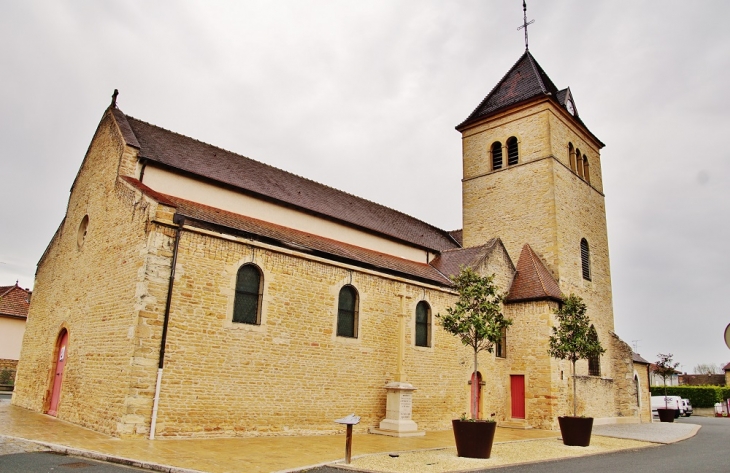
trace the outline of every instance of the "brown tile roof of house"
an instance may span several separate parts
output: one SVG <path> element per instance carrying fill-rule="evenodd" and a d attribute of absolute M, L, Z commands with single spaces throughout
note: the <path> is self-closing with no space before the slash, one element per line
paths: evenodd
<path fill-rule="evenodd" d="M 0 316 L 16 318 L 27 318 L 32 291 L 19 287 L 17 283 L 13 286 L 0 286 Z"/>
<path fill-rule="evenodd" d="M 632 353 L 632 359 L 634 363 L 637 363 L 649 365 L 651 364 L 650 362 L 646 360 L 637 353 Z"/>
<path fill-rule="evenodd" d="M 548 300 L 563 301 L 563 296 L 558 284 L 540 259 L 528 244 L 524 244 L 517 265 L 517 272 L 505 302 L 522 302 L 536 300 Z"/>
<path fill-rule="evenodd" d="M 497 238 L 493 238 L 483 245 L 475 247 L 454 249 L 441 252 L 430 264 L 445 276 L 450 278 L 458 274 L 462 267 L 466 267 L 475 268 L 488 257 L 491 253 L 502 242 Z"/>
<path fill-rule="evenodd" d="M 450 281 L 433 267 L 425 263 L 420 263 L 333 240 L 320 236 L 296 230 L 168 195 L 161 194 L 152 190 L 137 180 L 128 177 L 123 179 L 151 197 L 177 209 L 177 214 L 184 216 L 190 225 L 219 231 L 223 228 L 234 234 L 282 247 L 369 269 L 383 272 L 442 286 L 450 286 Z"/>
<path fill-rule="evenodd" d="M 728 363 L 721 369 L 724 371 L 730 371 L 730 363 Z"/>
<path fill-rule="evenodd" d="M 565 108 L 565 97 L 568 89 L 559 90 L 548 76 L 529 51 L 525 52 L 505 75 L 475 109 L 463 122 L 456 126 L 457 131 L 466 127 L 508 107 L 542 96 L 552 98 L 560 106 Z M 572 118 L 603 147 L 603 143 L 595 137 L 576 114 Z"/>
<path fill-rule="evenodd" d="M 220 185 L 263 199 L 319 216 L 426 249 L 439 251 L 459 247 L 449 233 L 403 213 L 231 152 L 164 129 L 123 114 L 119 109 L 113 108 L 112 113 L 129 145 L 139 148 L 139 157 L 175 171 L 212 181 Z"/>

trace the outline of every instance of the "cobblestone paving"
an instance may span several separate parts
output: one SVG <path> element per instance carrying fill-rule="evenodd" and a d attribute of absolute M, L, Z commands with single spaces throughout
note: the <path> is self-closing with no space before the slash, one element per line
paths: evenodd
<path fill-rule="evenodd" d="M 35 443 L 24 440 L 10 438 L 0 435 L 0 456 L 10 454 L 34 452 L 49 451 L 49 449 Z M 11 401 L 4 399 L 0 399 L 0 404 L 9 404 Z"/>
<path fill-rule="evenodd" d="M 11 454 L 22 453 L 49 451 L 49 449 L 33 442 L 29 442 L 24 440 L 14 439 L 0 436 L 0 456 Z"/>

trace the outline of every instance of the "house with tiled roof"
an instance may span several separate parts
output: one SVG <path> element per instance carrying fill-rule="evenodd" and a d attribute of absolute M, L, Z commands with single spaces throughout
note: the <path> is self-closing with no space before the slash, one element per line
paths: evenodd
<path fill-rule="evenodd" d="M 15 285 L 9 286 L 0 286 L 0 370 L 8 370 L 14 373 L 20 356 L 21 347 L 32 293 L 29 289 L 21 288 L 16 281 Z"/>
<path fill-rule="evenodd" d="M 612 298 L 599 141 L 580 118 L 570 89 L 558 89 L 527 50 L 457 130 L 463 142 L 463 229 L 446 231 L 398 211 L 127 115 L 116 106 L 116 94 L 102 117 L 71 188 L 66 215 L 39 262 L 26 340 L 22 353 L 14 403 L 112 435 L 158 437 L 285 435 L 334 432 L 333 420 L 353 411 L 362 419 L 356 430 L 407 436 L 450 427 L 450 421 L 475 405 L 481 415 L 494 413 L 503 426 L 557 428 L 557 416 L 569 413 L 573 382 L 583 394 L 578 409 L 600 422 L 641 421 L 641 384 L 633 382 L 632 350 L 613 333 Z M 503 311 L 513 322 L 494 351 L 479 354 L 479 389 L 470 390 L 472 353 L 438 325 L 436 317 L 457 300 L 450 279 L 465 266 L 493 278 L 505 294 Z M 569 363 L 548 357 L 547 342 L 558 306 L 569 292 L 582 296 L 607 354 L 579 362 L 574 374 Z"/>

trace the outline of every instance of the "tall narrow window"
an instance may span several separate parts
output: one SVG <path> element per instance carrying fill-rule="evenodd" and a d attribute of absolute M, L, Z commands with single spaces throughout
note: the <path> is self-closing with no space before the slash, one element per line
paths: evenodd
<path fill-rule="evenodd" d="M 600 353 L 593 356 L 589 356 L 588 360 L 589 376 L 601 376 L 600 367 Z M 591 324 L 587 333 L 587 337 L 590 342 L 595 344 L 599 344 L 599 338 L 595 326 Z"/>
<path fill-rule="evenodd" d="M 263 281 L 260 270 L 254 264 L 245 264 L 239 268 L 237 275 L 234 306 L 233 322 L 259 325 L 260 322 Z"/>
<path fill-rule="evenodd" d="M 590 182 L 589 164 L 587 156 L 583 155 L 583 164 L 584 178 L 589 184 Z"/>
<path fill-rule="evenodd" d="M 341 289 L 339 294 L 337 328 L 337 336 L 353 338 L 357 338 L 358 314 L 358 295 L 356 289 L 350 285 L 346 285 Z"/>
<path fill-rule="evenodd" d="M 496 142 L 491 145 L 492 163 L 492 170 L 502 169 L 502 145 L 500 142 Z"/>
<path fill-rule="evenodd" d="M 516 165 L 519 161 L 518 142 L 516 137 L 510 137 L 507 141 L 508 163 L 509 166 Z"/>
<path fill-rule="evenodd" d="M 572 143 L 569 143 L 568 151 L 569 153 L 569 157 L 570 167 L 573 172 L 576 172 L 576 163 L 574 151 L 574 147 L 573 147 Z"/>
<path fill-rule="evenodd" d="M 591 281 L 590 253 L 588 242 L 583 238 L 580 243 L 581 260 L 582 270 L 582 275 L 583 279 Z"/>
<path fill-rule="evenodd" d="M 600 367 L 600 356 L 596 355 L 598 356 L 593 356 L 589 357 L 588 361 L 589 365 L 589 376 L 601 376 Z"/>
<path fill-rule="evenodd" d="M 501 333 L 500 339 L 498 341 L 495 346 L 495 351 L 496 357 L 502 358 L 506 358 L 507 341 L 506 338 L 506 328 L 503 327 Z"/>
<path fill-rule="evenodd" d="M 425 301 L 421 301 L 416 305 L 415 336 L 415 342 L 416 346 L 427 347 L 431 346 L 431 310 L 429 304 Z"/>
<path fill-rule="evenodd" d="M 576 172 L 578 176 L 582 178 L 583 176 L 583 162 L 580 151 L 579 149 L 576 149 L 575 156 L 577 167 Z"/>

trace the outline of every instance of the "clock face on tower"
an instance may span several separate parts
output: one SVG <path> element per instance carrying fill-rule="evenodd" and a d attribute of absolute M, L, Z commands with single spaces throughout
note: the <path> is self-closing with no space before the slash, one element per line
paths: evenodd
<path fill-rule="evenodd" d="M 575 115 L 575 109 L 572 100 L 568 99 L 566 103 L 566 107 L 568 111 L 571 115 Z"/>

